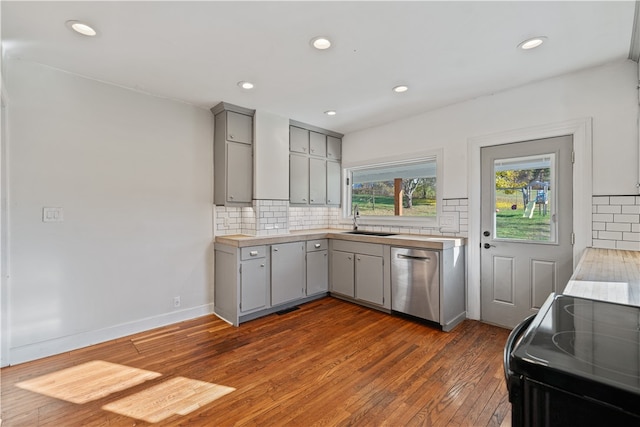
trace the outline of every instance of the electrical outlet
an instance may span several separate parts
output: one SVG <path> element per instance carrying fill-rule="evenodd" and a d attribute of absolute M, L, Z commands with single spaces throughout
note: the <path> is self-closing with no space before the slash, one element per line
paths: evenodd
<path fill-rule="evenodd" d="M 181 301 L 180 296 L 175 296 L 173 300 L 173 304 L 174 308 L 176 308 L 180 307 L 181 303 Z"/>

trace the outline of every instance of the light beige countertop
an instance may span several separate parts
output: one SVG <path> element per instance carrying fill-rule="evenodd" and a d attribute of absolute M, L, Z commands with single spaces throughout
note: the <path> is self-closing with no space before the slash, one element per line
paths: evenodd
<path fill-rule="evenodd" d="M 351 230 L 331 229 L 309 229 L 311 230 L 295 231 L 287 234 L 263 236 L 237 235 L 216 236 L 215 242 L 221 244 L 238 247 L 246 247 L 250 246 L 278 244 L 304 240 L 328 239 L 337 239 L 358 242 L 431 249 L 445 249 L 462 246 L 466 245 L 466 239 L 461 237 L 428 236 L 424 235 L 402 234 L 397 234 L 390 236 L 377 236 L 357 234 L 357 235 L 347 233 Z"/>
<path fill-rule="evenodd" d="M 567 285 L 563 293 L 567 295 L 602 300 L 624 304 L 640 306 L 640 251 L 587 248 L 584 253 L 575 271 Z"/>

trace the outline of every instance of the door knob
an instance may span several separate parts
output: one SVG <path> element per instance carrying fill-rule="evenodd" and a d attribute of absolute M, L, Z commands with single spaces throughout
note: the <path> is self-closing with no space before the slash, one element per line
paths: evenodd
<path fill-rule="evenodd" d="M 484 231 L 483 234 L 485 237 L 489 237 L 490 236 L 490 232 L 488 231 Z"/>
<path fill-rule="evenodd" d="M 488 243 L 485 243 L 484 246 L 485 249 L 489 249 L 491 247 L 495 247 L 495 245 L 492 245 Z"/>

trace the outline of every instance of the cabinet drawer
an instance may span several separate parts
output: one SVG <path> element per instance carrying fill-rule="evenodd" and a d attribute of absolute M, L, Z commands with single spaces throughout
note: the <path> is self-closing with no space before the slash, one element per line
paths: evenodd
<path fill-rule="evenodd" d="M 325 239 L 322 239 L 318 240 L 311 240 L 306 242 L 306 251 L 309 252 L 325 250 L 329 249 L 328 248 L 328 241 Z"/>
<path fill-rule="evenodd" d="M 264 258 L 266 255 L 266 246 L 258 246 L 241 248 L 241 259 L 242 261 L 259 258 Z"/>
<path fill-rule="evenodd" d="M 340 251 L 376 256 L 383 257 L 383 245 L 379 244 L 354 242 L 353 241 L 337 240 L 337 239 L 332 241 L 332 249 Z"/>

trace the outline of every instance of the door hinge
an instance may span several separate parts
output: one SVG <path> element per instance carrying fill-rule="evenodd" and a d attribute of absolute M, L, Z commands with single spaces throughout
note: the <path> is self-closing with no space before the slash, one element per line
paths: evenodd
<path fill-rule="evenodd" d="M 571 163 L 574 164 L 575 162 L 575 151 L 572 151 L 571 156 Z"/>
<path fill-rule="evenodd" d="M 350 178 L 346 178 L 346 185 L 349 186 L 350 182 Z"/>
<path fill-rule="evenodd" d="M 575 233 L 572 232 L 571 235 L 571 245 L 575 245 Z"/>
<path fill-rule="evenodd" d="M 242 264 L 240 264 L 239 269 L 239 274 L 242 274 Z"/>

